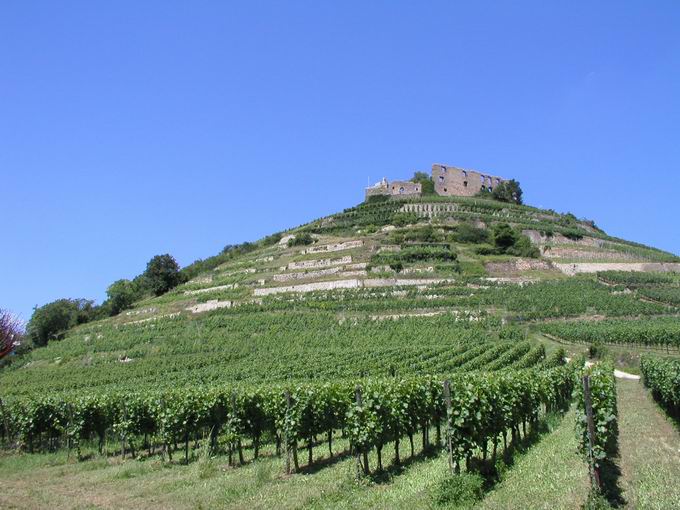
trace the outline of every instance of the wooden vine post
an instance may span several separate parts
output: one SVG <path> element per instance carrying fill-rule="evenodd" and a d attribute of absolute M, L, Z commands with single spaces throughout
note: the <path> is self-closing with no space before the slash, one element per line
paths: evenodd
<path fill-rule="evenodd" d="M 288 421 L 290 413 L 291 403 L 291 398 L 290 391 L 286 389 L 285 393 L 286 407 L 286 411 L 284 423 L 283 437 L 283 441 L 284 445 L 286 458 L 285 465 L 285 471 L 288 476 L 291 472 L 291 455 L 288 434 Z"/>
<path fill-rule="evenodd" d="M 360 449 L 354 444 L 355 452 L 356 474 L 356 478 L 360 480 L 362 473 L 365 468 L 362 468 L 361 453 Z M 355 389 L 355 400 L 358 407 L 361 408 L 362 402 L 361 387 L 357 385 Z"/>
<path fill-rule="evenodd" d="M 451 409 L 451 404 L 450 381 L 446 379 L 443 384 L 444 397 L 445 401 L 446 409 L 446 431 L 447 451 L 447 455 L 448 461 L 449 469 L 453 474 L 454 468 L 453 459 L 452 442 L 452 438 L 450 421 Z"/>
<path fill-rule="evenodd" d="M 588 448 L 588 458 L 589 470 L 592 487 L 596 488 L 599 492 L 601 486 L 599 468 L 597 467 L 594 452 L 594 447 L 596 440 L 596 434 L 593 415 L 591 391 L 590 388 L 590 377 L 586 375 L 582 379 L 584 394 L 584 400 L 587 424 Z"/>

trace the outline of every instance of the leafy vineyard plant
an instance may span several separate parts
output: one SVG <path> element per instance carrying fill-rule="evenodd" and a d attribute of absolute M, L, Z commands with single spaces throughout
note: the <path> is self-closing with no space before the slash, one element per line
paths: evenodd
<path fill-rule="evenodd" d="M 656 356 L 646 355 L 641 358 L 640 366 L 645 386 L 650 389 L 654 397 L 666 407 L 671 415 L 680 419 L 680 359 L 674 358 L 664 358 Z"/>
<path fill-rule="evenodd" d="M 586 343 L 624 344 L 647 346 L 670 347 L 680 348 L 680 320 L 676 317 L 629 320 L 582 321 L 576 322 L 557 322 L 542 324 L 541 331 L 571 342 Z"/>
<path fill-rule="evenodd" d="M 589 376 L 595 434 L 593 445 L 593 457 L 596 465 L 616 454 L 618 438 L 618 431 L 616 383 L 614 376 L 614 370 L 612 364 L 601 362 L 584 369 L 579 376 Z M 580 449 L 584 456 L 588 459 L 588 431 L 583 384 L 580 379 L 576 385 L 575 397 L 577 404 L 576 429 L 579 440 Z"/>
<path fill-rule="evenodd" d="M 229 453 L 243 460 L 242 440 L 249 439 L 257 458 L 260 444 L 265 440 L 275 441 L 280 450 L 296 450 L 301 441 L 308 446 L 308 463 L 313 463 L 313 447 L 318 434 L 326 437 L 331 455 L 333 432 L 344 431 L 357 453 L 377 449 L 379 460 L 383 445 L 393 441 L 398 452 L 400 441 L 421 432 L 427 447 L 430 427 L 445 425 L 453 444 L 453 457 L 458 466 L 464 461 L 468 463 L 476 451 L 495 453 L 501 439 L 506 443 L 508 433 L 514 438 L 535 422 L 541 409 L 562 408 L 570 399 L 573 378 L 571 366 L 546 370 L 526 370 L 454 376 L 451 380 L 452 405 L 448 414 L 442 392 L 442 379 L 429 376 L 351 381 L 334 383 L 263 387 L 211 386 L 162 391 L 110 392 L 83 395 L 79 392 L 57 396 L 34 395 L 9 399 L 0 407 L 5 442 L 19 443 L 29 450 L 51 448 L 66 444 L 77 449 L 83 441 L 96 440 L 101 447 L 106 437 L 118 437 L 123 452 L 138 454 L 142 448 L 160 447 L 170 457 L 180 444 L 188 460 L 190 441 L 207 436 L 213 450 L 226 441 Z"/>

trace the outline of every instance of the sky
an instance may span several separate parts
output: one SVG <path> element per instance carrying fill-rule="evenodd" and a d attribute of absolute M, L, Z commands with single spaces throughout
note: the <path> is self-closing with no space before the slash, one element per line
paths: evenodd
<path fill-rule="evenodd" d="M 608 233 L 680 254 L 680 199 L 680 1 L 495 1 L 456 2 L 376 1 L 115 1 L 24 1 L 0 2 L 0 306 L 29 319 L 34 307 L 64 297 L 103 300 L 109 283 L 139 274 L 153 255 L 171 252 L 182 266 L 218 253 L 224 245 L 257 239 L 361 203 L 365 185 L 383 178 L 403 179 L 438 162 L 520 180 L 527 203 L 592 219 Z"/>

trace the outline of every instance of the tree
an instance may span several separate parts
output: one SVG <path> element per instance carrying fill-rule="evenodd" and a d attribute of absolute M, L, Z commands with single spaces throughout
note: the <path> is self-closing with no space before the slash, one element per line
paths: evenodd
<path fill-rule="evenodd" d="M 180 272 L 179 266 L 175 259 L 168 254 L 154 256 L 148 263 L 147 267 L 143 275 L 147 286 L 156 296 L 160 296 L 180 284 L 184 282 L 184 277 Z"/>
<path fill-rule="evenodd" d="M 431 176 L 424 172 L 415 172 L 411 182 L 416 183 L 420 183 L 421 185 L 423 195 L 431 194 L 435 194 L 434 183 L 432 180 Z"/>
<path fill-rule="evenodd" d="M 523 193 L 518 181 L 513 179 L 508 181 L 504 181 L 494 187 L 491 194 L 494 199 L 498 201 L 512 203 L 521 204 L 523 203 L 522 198 Z"/>
<path fill-rule="evenodd" d="M 27 327 L 27 334 L 36 347 L 45 346 L 51 340 L 60 339 L 65 331 L 78 324 L 90 321 L 97 310 L 92 301 L 83 299 L 60 299 L 40 307 L 36 306 Z"/>
<path fill-rule="evenodd" d="M 22 327 L 21 322 L 17 317 L 7 310 L 0 309 L 0 360 L 12 352 L 19 343 L 22 337 Z"/>
<path fill-rule="evenodd" d="M 131 281 L 126 279 L 122 279 L 116 281 L 108 287 L 107 291 L 109 311 L 111 315 L 116 315 L 128 308 L 136 301 L 142 297 L 142 290 L 137 281 Z"/>
<path fill-rule="evenodd" d="M 500 223 L 493 226 L 493 240 L 494 244 L 500 251 L 504 253 L 515 244 L 518 238 L 518 235 L 510 225 L 506 223 Z"/>

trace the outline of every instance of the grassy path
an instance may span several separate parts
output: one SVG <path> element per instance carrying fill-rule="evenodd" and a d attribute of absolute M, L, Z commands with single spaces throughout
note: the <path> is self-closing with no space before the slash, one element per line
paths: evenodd
<path fill-rule="evenodd" d="M 501 483 L 489 493 L 477 508 L 488 510 L 525 509 L 578 509 L 585 501 L 589 486 L 587 467 L 577 452 L 577 441 L 574 429 L 575 414 L 573 410 L 564 416 L 552 433 L 547 435 L 516 462 Z"/>
<path fill-rule="evenodd" d="M 680 434 L 656 404 L 640 382 L 619 380 L 617 385 L 619 414 L 619 425 L 620 465 L 622 473 L 620 483 L 627 509 L 680 509 Z"/>

